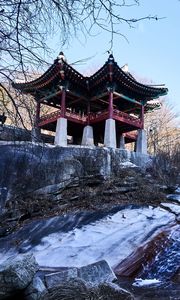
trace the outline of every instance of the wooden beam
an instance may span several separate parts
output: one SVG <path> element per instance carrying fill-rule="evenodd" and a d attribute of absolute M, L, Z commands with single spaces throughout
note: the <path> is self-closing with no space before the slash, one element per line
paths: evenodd
<path fill-rule="evenodd" d="M 41 102 L 42 104 L 52 107 L 60 109 L 58 108 L 60 108 L 60 104 L 53 104 L 46 102 Z"/>
<path fill-rule="evenodd" d="M 67 93 L 74 96 L 86 101 L 87 101 L 87 97 L 80 95 L 77 93 L 73 91 L 73 92 L 69 90 L 67 90 Z"/>
<path fill-rule="evenodd" d="M 91 98 L 91 102 L 92 101 L 98 100 L 98 99 L 108 95 L 108 91 L 99 95 L 97 95 Z"/>
<path fill-rule="evenodd" d="M 42 102 L 46 100 L 48 100 L 61 94 L 63 92 L 60 90 L 56 91 L 55 92 L 40 99 L 39 101 Z"/>
<path fill-rule="evenodd" d="M 136 104 L 140 106 L 142 106 L 142 104 L 134 99 L 131 98 L 120 93 L 118 93 L 114 91 L 114 95 L 119 96 L 121 98 Z"/>
<path fill-rule="evenodd" d="M 73 100 L 67 104 L 69 105 L 67 106 L 71 106 L 71 105 L 81 101 L 81 100 L 85 100 L 83 98 L 79 98 L 74 100 Z"/>

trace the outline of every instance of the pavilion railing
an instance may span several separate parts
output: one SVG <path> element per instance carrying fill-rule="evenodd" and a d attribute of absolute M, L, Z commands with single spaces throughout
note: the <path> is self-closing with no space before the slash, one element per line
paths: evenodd
<path fill-rule="evenodd" d="M 61 118 L 61 111 L 60 109 L 58 110 L 53 112 L 45 115 L 41 116 L 39 120 L 39 126 L 41 126 L 48 123 L 56 121 L 60 116 Z M 83 115 L 76 113 L 68 111 L 66 111 L 65 116 L 66 117 L 69 119 L 80 121 L 80 122 L 85 123 L 87 122 L 87 115 Z"/>
<path fill-rule="evenodd" d="M 141 128 L 142 124 L 142 121 L 138 117 L 132 116 L 124 112 L 117 110 L 113 109 L 113 114 L 114 118 L 116 116 L 120 118 L 120 122 L 121 120 L 128 123 L 130 123 L 140 128 Z M 61 115 L 61 111 L 60 109 L 54 112 L 41 116 L 39 120 L 39 126 L 41 126 L 48 123 L 56 121 Z M 88 120 L 88 115 L 84 114 L 80 114 L 66 110 L 65 117 L 70 120 L 75 121 L 81 122 L 82 124 L 86 124 Z M 104 120 L 108 118 L 108 110 L 106 110 L 96 113 L 90 113 L 89 115 L 89 119 L 90 123 L 96 121 Z"/>
<path fill-rule="evenodd" d="M 60 117 L 61 111 L 62 110 L 58 110 L 51 113 L 47 114 L 41 116 L 39 122 L 40 122 L 53 119 Z"/>
<path fill-rule="evenodd" d="M 132 116 L 124 112 L 117 110 L 114 109 L 113 112 L 113 114 L 120 117 L 133 123 L 136 125 L 139 125 L 141 128 L 142 123 L 141 119 L 137 118 L 139 117 Z"/>

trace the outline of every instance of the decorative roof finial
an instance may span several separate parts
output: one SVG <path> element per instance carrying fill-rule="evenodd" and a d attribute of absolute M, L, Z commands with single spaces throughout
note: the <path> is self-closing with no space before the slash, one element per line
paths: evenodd
<path fill-rule="evenodd" d="M 129 69 L 128 71 L 128 64 L 126 64 L 122 67 L 120 68 L 126 73 L 128 73 Z"/>
<path fill-rule="evenodd" d="M 109 56 L 108 60 L 113 61 L 114 61 L 113 52 L 108 50 L 107 52 L 109 55 Z"/>
<path fill-rule="evenodd" d="M 67 62 L 67 60 L 63 52 L 61 51 L 57 57 L 58 62 L 61 63 L 63 60 L 63 62 Z"/>

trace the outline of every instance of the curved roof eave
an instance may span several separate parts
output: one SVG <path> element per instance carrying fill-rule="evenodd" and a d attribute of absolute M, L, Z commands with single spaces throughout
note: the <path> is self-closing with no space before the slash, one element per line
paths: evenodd
<path fill-rule="evenodd" d="M 64 61 L 55 60 L 54 63 L 43 75 L 36 79 L 28 82 L 21 83 L 17 83 L 13 82 L 12 85 L 15 89 L 18 89 L 26 93 L 32 93 L 38 89 L 40 89 L 46 86 L 54 80 L 58 75 L 60 76 L 61 71 L 64 71 L 65 77 L 68 77 L 79 85 L 84 87 L 88 89 L 87 81 L 89 83 L 90 87 L 96 85 L 104 79 L 108 80 L 107 77 L 109 73 L 109 68 L 108 67 L 109 63 L 113 64 L 113 73 L 115 77 L 115 81 L 125 85 L 126 88 L 143 96 L 154 98 L 165 95 L 167 94 L 168 90 L 167 88 L 159 88 L 146 85 L 139 82 L 130 74 L 122 70 L 114 60 L 115 59 L 111 56 L 99 70 L 89 77 L 85 77 Z"/>

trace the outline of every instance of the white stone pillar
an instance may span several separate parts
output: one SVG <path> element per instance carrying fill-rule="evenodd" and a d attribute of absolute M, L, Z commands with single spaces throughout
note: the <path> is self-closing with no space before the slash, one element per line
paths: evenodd
<path fill-rule="evenodd" d="M 111 119 L 107 119 L 105 125 L 104 143 L 105 147 L 117 148 L 115 147 L 117 147 L 116 142 L 116 127 L 115 120 Z"/>
<path fill-rule="evenodd" d="M 139 129 L 138 131 L 138 135 L 136 143 L 136 152 L 144 154 L 147 154 L 147 140 L 146 131 L 143 129 Z"/>
<path fill-rule="evenodd" d="M 88 125 L 84 127 L 82 140 L 81 145 L 90 146 L 94 146 L 94 142 L 93 131 L 93 127 Z"/>
<path fill-rule="evenodd" d="M 57 121 L 56 129 L 55 140 L 55 145 L 58 145 L 64 147 L 62 146 L 67 146 L 67 119 L 66 119 L 62 117 L 60 117 Z"/>
<path fill-rule="evenodd" d="M 121 150 L 125 150 L 125 138 L 123 134 L 122 134 L 120 138 L 120 142 L 119 147 Z"/>

